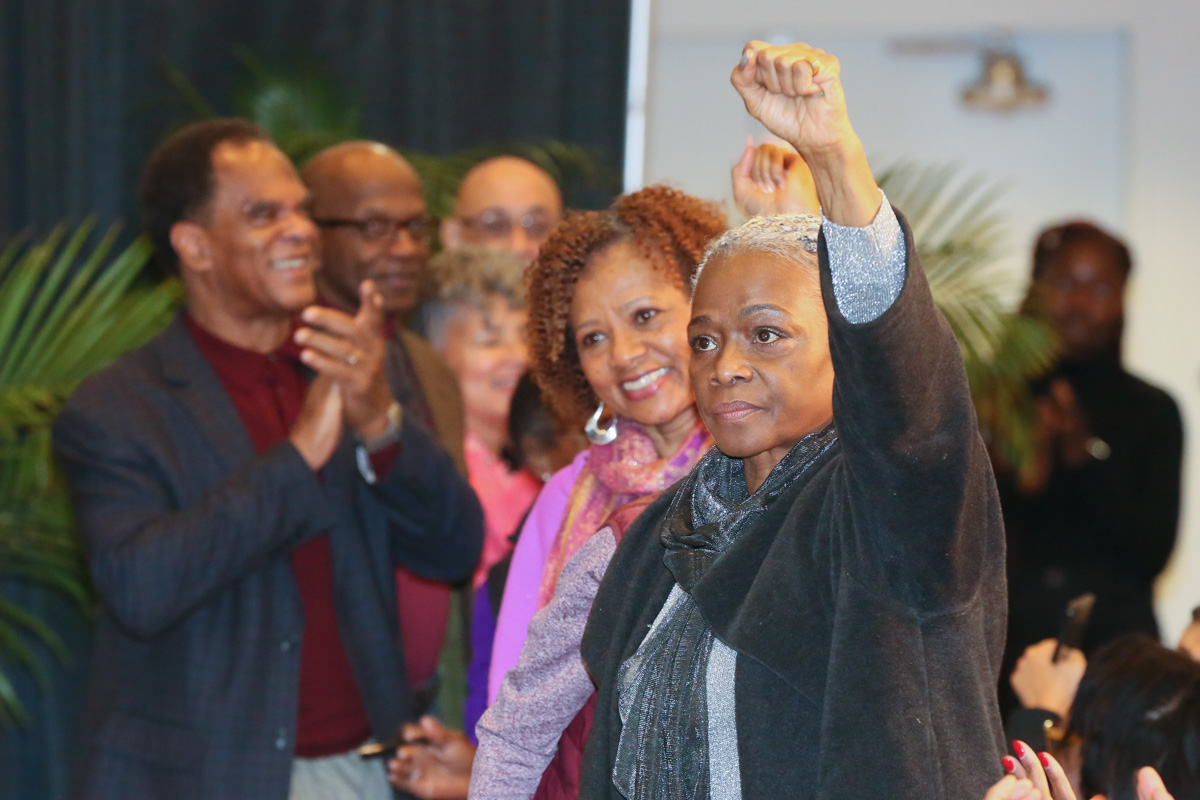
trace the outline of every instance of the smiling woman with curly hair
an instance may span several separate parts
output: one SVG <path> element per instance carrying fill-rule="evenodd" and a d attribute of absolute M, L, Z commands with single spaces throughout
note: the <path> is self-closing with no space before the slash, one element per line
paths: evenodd
<path fill-rule="evenodd" d="M 560 416 L 584 418 L 594 410 L 598 398 L 581 365 L 571 321 L 576 288 L 594 256 L 622 242 L 640 259 L 634 269 L 649 267 L 681 291 L 686 291 L 708 241 L 726 228 L 720 211 L 712 204 L 660 184 L 617 199 L 609 210 L 572 213 L 552 234 L 527 272 L 531 313 L 529 324 L 530 354 L 536 378 Z"/>
<path fill-rule="evenodd" d="M 559 697 L 548 684 L 563 684 L 559 670 L 568 662 L 581 671 L 578 646 L 591 595 L 577 597 L 573 619 L 532 637 L 525 653 L 526 633 L 536 612 L 551 602 L 563 568 L 618 507 L 666 488 L 687 473 L 712 442 L 697 416 L 688 379 L 689 348 L 687 334 L 690 280 L 709 240 L 724 230 L 723 216 L 715 206 L 665 186 L 654 186 L 617 199 L 609 209 L 571 214 L 550 236 L 525 274 L 529 291 L 529 350 L 531 371 L 552 408 L 563 419 L 579 420 L 592 415 L 586 429 L 592 445 L 549 481 L 531 511 L 514 554 L 498 620 L 489 679 L 489 694 L 496 702 L 478 725 L 481 747 L 471 791 L 486 793 L 493 777 L 533 790 L 563 731 L 588 697 Z M 506 745 L 519 740 L 523 748 L 549 752 L 517 768 Z M 612 552 L 610 546 L 579 555 L 594 569 L 602 570 Z M 504 680 L 520 656 L 524 679 Z"/>

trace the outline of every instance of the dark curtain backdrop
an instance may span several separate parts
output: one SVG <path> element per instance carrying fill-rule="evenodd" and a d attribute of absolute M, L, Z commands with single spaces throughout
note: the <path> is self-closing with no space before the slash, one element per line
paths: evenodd
<path fill-rule="evenodd" d="M 178 66 L 220 110 L 226 110 L 230 87 L 239 68 L 231 54 L 235 45 L 244 44 L 265 60 L 315 55 L 362 98 L 368 135 L 399 145 L 439 154 L 498 140 L 552 138 L 596 148 L 610 166 L 619 171 L 623 147 L 629 7 L 623 0 L 420 0 L 0 0 L 0 243 L 22 229 L 44 234 L 54 223 L 96 215 L 103 227 L 117 219 L 136 222 L 136 185 L 141 162 L 166 130 L 190 117 L 163 75 L 164 60 Z M 0 800 L 36 800 L 65 797 L 77 742 L 76 724 L 86 666 L 89 627 L 64 600 L 5 583 L 0 590 L 53 622 L 78 656 L 70 666 L 52 668 L 50 693 L 17 676 L 34 721 L 29 729 L 0 728 Z M 606 202 L 606 197 L 568 197 L 576 204 Z"/>
<path fill-rule="evenodd" d="M 0 0 L 0 237 L 26 227 L 42 231 L 61 219 L 96 214 L 103 223 L 118 218 L 133 219 L 136 181 L 141 162 L 166 129 L 190 118 L 162 73 L 164 60 L 178 66 L 212 103 L 225 106 L 238 67 L 231 53 L 235 44 L 245 44 L 266 61 L 297 55 L 316 56 L 363 99 L 368 134 L 392 143 L 440 154 L 496 140 L 553 138 L 598 148 L 607 163 L 619 171 L 623 149 L 629 10 L 625 1 L 511 0 Z"/>

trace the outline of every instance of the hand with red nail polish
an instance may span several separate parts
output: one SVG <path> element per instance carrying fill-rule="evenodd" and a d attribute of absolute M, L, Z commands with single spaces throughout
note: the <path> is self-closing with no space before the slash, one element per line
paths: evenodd
<path fill-rule="evenodd" d="M 1023 742 L 1015 739 L 1011 744 L 1018 758 L 1006 757 L 1002 760 L 1004 769 L 1014 778 L 1028 780 L 1036 792 L 1032 797 L 1037 797 L 1043 800 L 1076 800 L 1076 795 L 1061 765 L 1047 753 L 1036 753 Z"/>

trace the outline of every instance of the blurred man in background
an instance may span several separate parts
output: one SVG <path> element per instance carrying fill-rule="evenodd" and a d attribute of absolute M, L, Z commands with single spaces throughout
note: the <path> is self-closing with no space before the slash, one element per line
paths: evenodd
<path fill-rule="evenodd" d="M 434 222 L 426 210 L 420 179 L 410 164 L 391 148 L 377 142 L 355 141 L 332 146 L 313 157 L 303 168 L 302 177 L 312 194 L 312 215 L 321 232 L 322 265 L 316 280 L 322 300 L 349 313 L 359 306 L 355 287 L 364 279 L 375 281 L 383 298 L 384 332 L 388 339 L 387 375 L 390 388 L 412 418 L 435 432 L 443 448 L 451 454 L 461 474 L 465 477 L 463 400 L 453 372 L 426 341 L 406 328 L 403 320 L 417 304 L 428 261 Z M 424 579 L 401 568 L 396 576 L 400 607 L 400 621 L 414 705 L 423 713 L 431 708 L 439 690 L 438 671 L 451 612 L 451 585 Z M 450 670 L 455 676 L 445 688 L 454 690 L 440 705 L 461 705 L 465 689 L 466 641 L 464 637 L 450 642 Z M 447 720 L 457 720 L 460 714 L 452 708 L 441 708 Z"/>
<path fill-rule="evenodd" d="M 440 235 L 446 249 L 453 250 L 465 244 L 481 245 L 513 251 L 529 262 L 536 257 L 538 249 L 563 216 L 563 203 L 560 189 L 552 177 L 541 168 L 527 160 L 512 156 L 500 156 L 485 160 L 471 169 L 463 179 L 457 195 L 454 215 L 441 223 Z"/>

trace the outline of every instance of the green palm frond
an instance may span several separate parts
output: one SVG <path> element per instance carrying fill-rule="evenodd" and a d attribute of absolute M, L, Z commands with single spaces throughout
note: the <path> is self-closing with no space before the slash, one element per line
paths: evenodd
<path fill-rule="evenodd" d="M 994 453 L 1013 469 L 1026 469 L 1031 462 L 1035 413 L 1027 382 L 1050 367 L 1057 343 L 1047 324 L 1012 312 L 1001 298 L 1007 282 L 993 269 L 1003 236 L 1003 217 L 995 210 L 1000 188 L 978 179 L 961 179 L 954 166 L 924 167 L 908 164 L 891 168 L 878 178 L 893 205 L 904 211 L 912 227 L 934 299 L 956 335 L 964 360 L 980 426 Z"/>
<path fill-rule="evenodd" d="M 182 294 L 176 281 L 146 287 L 138 282 L 152 249 L 143 238 L 112 255 L 119 228 L 114 226 L 97 238 L 90 219 L 71 231 L 61 225 L 39 242 L 17 237 L 0 252 L 0 579 L 34 584 L 69 595 L 82 610 L 90 609 L 92 598 L 64 486 L 54 466 L 50 444 L 50 425 L 60 406 L 79 381 L 150 338 L 170 320 Z M 43 681 L 44 676 L 28 638 L 41 642 L 55 656 L 66 658 L 66 650 L 58 636 L 39 620 L 11 602 L 0 599 L 0 657 Z M 25 715 L 10 679 L 0 669 L 0 721 L 25 721 Z"/>
<path fill-rule="evenodd" d="M 262 127 L 295 164 L 301 165 L 319 151 L 334 144 L 364 137 L 361 103 L 356 96 L 337 83 L 319 63 L 310 59 L 295 62 L 279 69 L 268 69 L 249 48 L 238 47 L 234 55 L 244 69 L 232 88 L 231 101 L 233 113 L 251 120 Z"/>

